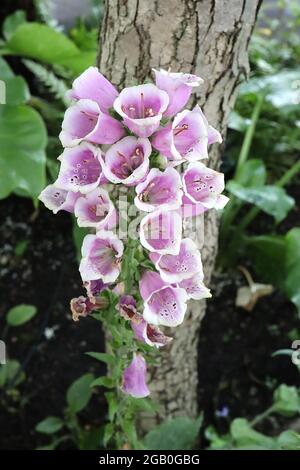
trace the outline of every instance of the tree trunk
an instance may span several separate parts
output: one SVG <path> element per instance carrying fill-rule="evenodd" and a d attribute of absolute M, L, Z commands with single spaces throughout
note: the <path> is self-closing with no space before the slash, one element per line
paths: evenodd
<path fill-rule="evenodd" d="M 229 112 L 234 103 L 237 87 L 242 78 L 248 75 L 248 46 L 260 4 L 259 0 L 106 0 L 100 40 L 100 51 L 98 61 L 100 71 L 116 85 L 122 87 L 141 83 L 150 76 L 152 67 L 184 72 L 192 72 L 206 80 L 193 97 L 193 104 L 197 101 L 203 108 L 209 122 L 225 136 Z M 199 329 L 205 311 L 205 301 L 192 301 L 190 305 L 184 323 L 172 331 L 174 338 L 170 346 L 160 351 L 160 365 L 151 371 L 151 390 L 163 409 L 163 417 L 168 416 L 184 415 L 195 417 L 198 411 L 197 396 L 198 389 L 197 356 Z M 200 248 L 204 265 L 206 286 L 209 284 L 217 249 L 218 233 L 218 217 L 216 211 L 212 210 L 205 215 L 204 224 L 204 242 Z M 210 150 L 209 167 L 219 168 L 222 146 L 214 145 Z"/>

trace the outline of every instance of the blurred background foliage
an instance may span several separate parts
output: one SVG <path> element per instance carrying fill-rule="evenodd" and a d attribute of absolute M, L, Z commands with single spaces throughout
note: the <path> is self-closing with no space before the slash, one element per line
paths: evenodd
<path fill-rule="evenodd" d="M 241 84 L 235 108 L 231 113 L 222 166 L 227 181 L 226 188 L 231 199 L 222 214 L 216 276 L 215 300 L 210 303 L 218 318 L 219 307 L 227 313 L 223 295 L 231 295 L 230 305 L 237 316 L 244 310 L 237 322 L 243 325 L 245 311 L 253 316 L 250 322 L 258 322 L 281 338 L 284 348 L 277 350 L 268 342 L 263 353 L 274 361 L 279 357 L 293 369 L 294 383 L 279 383 L 280 378 L 266 376 L 261 380 L 266 391 L 266 409 L 258 402 L 246 419 L 243 408 L 231 413 L 226 404 L 219 410 L 220 402 L 216 402 L 214 411 L 204 407 L 202 416 L 196 421 L 181 418 L 164 423 L 149 433 L 142 442 L 137 443 L 137 435 L 128 420 L 127 431 L 129 445 L 153 449 L 225 448 L 299 449 L 300 384 L 298 367 L 291 364 L 292 341 L 300 338 L 299 318 L 300 306 L 300 228 L 299 224 L 300 122 L 300 3 L 296 0 L 264 0 L 257 26 L 250 45 L 251 76 L 249 80 Z M 98 26 L 103 10 L 102 2 L 89 0 L 74 3 L 38 0 L 13 2 L 4 1 L 1 8 L 5 15 L 1 28 L 0 53 L 0 79 L 5 83 L 7 99 L 0 88 L 0 199 L 15 201 L 15 195 L 33 203 L 31 220 L 39 220 L 44 209 L 39 207 L 37 196 L 48 181 L 55 179 L 58 170 L 56 160 L 60 152 L 58 134 L 67 100 L 65 94 L 73 79 L 87 67 L 96 62 Z M 66 399 L 59 404 L 58 416 L 46 416 L 31 429 L 33 446 L 51 449 L 58 447 L 97 448 L 106 445 L 109 429 L 104 427 L 106 410 L 102 422 L 94 423 L 90 414 L 84 415 L 87 421 L 82 420 L 82 413 L 91 406 L 92 395 L 90 385 L 94 378 L 93 371 L 75 379 L 66 392 Z M 8 414 L 25 413 L 31 398 L 21 390 L 29 372 L 27 359 L 9 357 L 6 366 L 0 366 L 0 406 L 5 407 Z M 4 339 L 23 329 L 21 317 L 30 324 L 37 311 L 33 305 L 21 304 L 3 312 L 0 337 Z M 266 297 L 275 299 L 267 306 L 276 311 L 278 326 L 266 316 L 255 316 Z M 20 265 L 28 250 L 28 241 L 25 236 L 14 247 L 14 257 Z M 81 234 L 76 231 L 73 235 L 75 245 L 80 245 Z M 109 413 L 116 413 L 116 404 L 110 403 Z M 278 304 L 274 291 L 285 299 Z M 286 332 L 279 330 L 282 315 Z M 226 293 L 226 282 L 230 282 L 230 294 Z M 238 326 L 232 334 L 239 336 Z M 42 320 L 41 333 L 47 322 Z M 201 335 L 205 338 L 205 324 Z M 260 370 L 260 362 L 253 365 Z M 102 355 L 100 361 L 106 363 Z"/>

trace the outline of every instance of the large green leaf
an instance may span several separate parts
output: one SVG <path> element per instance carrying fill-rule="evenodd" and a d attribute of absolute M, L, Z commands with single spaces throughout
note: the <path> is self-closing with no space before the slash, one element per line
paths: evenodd
<path fill-rule="evenodd" d="M 0 199 L 5 197 L 15 190 L 20 189 L 24 193 L 32 197 L 37 197 L 45 185 L 45 169 L 46 159 L 45 150 L 47 139 L 46 129 L 43 121 L 38 113 L 30 107 L 24 105 L 14 106 L 6 105 L 0 107 Z"/>
<path fill-rule="evenodd" d="M 69 58 L 65 58 L 62 64 L 64 66 L 71 70 L 74 76 L 78 75 L 88 68 L 90 66 L 91 66 L 95 65 L 96 61 L 96 57 L 97 55 L 96 51 L 80 51 L 80 53 L 75 56 Z"/>
<path fill-rule="evenodd" d="M 235 181 L 244 186 L 251 187 L 260 187 L 264 185 L 266 180 L 266 169 L 263 161 L 259 159 L 250 159 L 245 162 L 239 169 L 235 178 Z"/>
<path fill-rule="evenodd" d="M 292 228 L 285 236 L 273 235 L 268 235 L 252 237 L 248 237 L 246 240 L 248 252 L 250 252 L 253 262 L 257 271 L 265 281 L 270 282 L 281 289 L 296 306 L 300 313 L 300 228 Z"/>
<path fill-rule="evenodd" d="M 260 236 L 254 236 L 246 239 L 248 254 L 249 252 L 254 263 L 256 270 L 263 280 L 283 289 L 284 288 L 285 272 L 286 242 L 284 236 L 268 235 L 264 235 Z"/>
<path fill-rule="evenodd" d="M 18 26 L 7 42 L 6 46 L 8 53 L 34 59 L 38 61 L 54 65 L 60 65 L 68 68 L 75 75 L 79 74 L 89 66 L 95 64 L 96 52 L 92 51 L 82 51 L 64 34 L 54 30 L 46 25 L 33 22 L 27 22 Z"/>
<path fill-rule="evenodd" d="M 75 414 L 85 408 L 89 401 L 91 397 L 92 393 L 91 384 L 94 380 L 94 375 L 90 373 L 86 373 L 78 379 L 72 383 L 67 392 L 67 402 L 71 413 Z"/>
<path fill-rule="evenodd" d="M 23 77 L 19 76 L 14 77 L 9 79 L 4 79 L 6 86 L 6 104 L 13 105 L 17 105 L 26 103 L 30 99 L 30 94 L 28 86 L 26 82 Z"/>
<path fill-rule="evenodd" d="M 47 25 L 33 22 L 27 22 L 20 25 L 14 32 L 14 33 L 7 42 L 6 46 L 15 54 L 33 58 L 48 63 L 62 63 L 66 58 L 78 55 L 79 50 L 76 45 L 63 34 L 54 30 Z"/>
<path fill-rule="evenodd" d="M 149 450 L 187 450 L 193 448 L 202 423 L 202 416 L 196 420 L 192 420 L 186 417 L 179 417 L 163 423 L 152 430 L 145 436 L 144 445 Z"/>
<path fill-rule="evenodd" d="M 279 222 L 283 220 L 294 205 L 295 202 L 293 198 L 287 195 L 286 191 L 282 188 L 275 186 L 268 185 L 260 187 L 245 187 L 237 182 L 235 181 L 231 181 L 227 184 L 227 188 L 233 195 L 242 200 L 253 204 L 258 207 L 263 211 L 275 218 L 276 222 Z"/>

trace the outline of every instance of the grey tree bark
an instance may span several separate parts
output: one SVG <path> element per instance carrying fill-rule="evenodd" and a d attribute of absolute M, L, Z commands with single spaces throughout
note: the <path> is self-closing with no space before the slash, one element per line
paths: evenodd
<path fill-rule="evenodd" d="M 210 123 L 219 130 L 225 138 L 229 112 L 234 103 L 238 84 L 249 73 L 248 56 L 248 47 L 261 0 L 105 0 L 105 11 L 100 38 L 98 64 L 101 72 L 120 88 L 142 82 L 150 76 L 152 67 L 195 73 L 205 80 L 192 99 L 201 105 Z M 160 365 L 151 371 L 151 391 L 162 406 L 164 416 L 186 415 L 194 418 L 198 413 L 197 398 L 198 379 L 197 364 L 197 350 L 200 325 L 205 312 L 205 301 L 191 303 L 184 323 L 172 331 L 174 338 L 169 347 L 160 352 Z M 217 250 L 218 228 L 218 217 L 216 211 L 211 210 L 204 217 L 204 242 L 201 250 L 204 267 L 206 285 L 209 285 Z M 222 146 L 215 145 L 210 150 L 209 166 L 215 169 L 219 168 Z"/>

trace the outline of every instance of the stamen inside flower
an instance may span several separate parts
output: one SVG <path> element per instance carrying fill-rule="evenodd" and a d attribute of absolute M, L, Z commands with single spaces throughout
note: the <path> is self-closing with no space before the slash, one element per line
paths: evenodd
<path fill-rule="evenodd" d="M 122 161 L 120 166 L 116 167 L 115 166 L 114 173 L 120 178 L 125 179 L 135 170 L 141 165 L 143 161 L 144 155 L 143 151 L 141 147 L 136 147 L 133 153 L 132 154 L 127 156 L 122 153 L 118 151 L 117 152 L 118 156 L 121 157 Z"/>
<path fill-rule="evenodd" d="M 181 125 L 183 126 L 177 126 L 174 131 L 174 136 L 176 136 L 183 132 L 183 131 L 188 130 L 188 125 L 186 124 Z"/>

